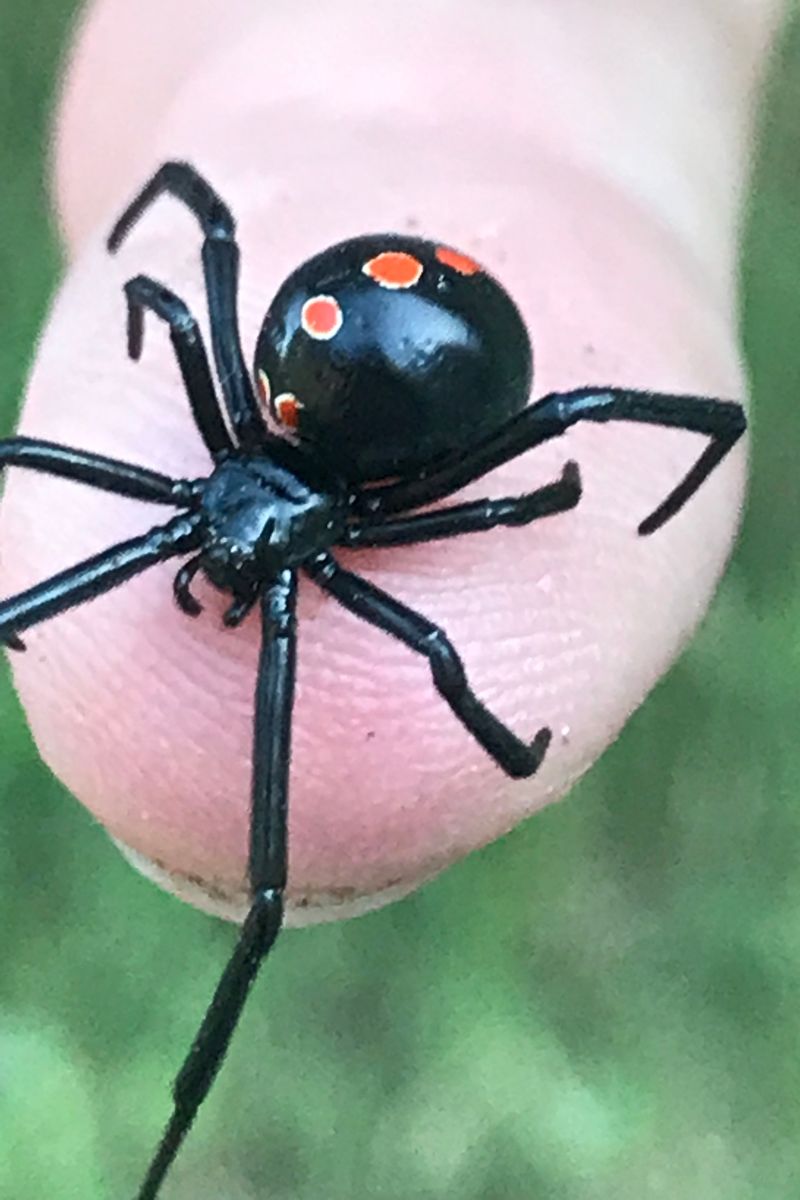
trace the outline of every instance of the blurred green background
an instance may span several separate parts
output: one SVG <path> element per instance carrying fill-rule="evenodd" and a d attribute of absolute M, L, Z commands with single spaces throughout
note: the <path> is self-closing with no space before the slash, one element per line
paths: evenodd
<path fill-rule="evenodd" d="M 758 409 L 751 504 L 737 555 L 700 637 L 572 797 L 407 901 L 368 918 L 285 937 L 247 1017 L 227 1066 L 163 1195 L 175 1200 L 499 1197 L 542 1200 L 789 1199 L 800 1194 L 800 745 L 797 722 L 800 681 L 800 141 L 800 22 L 787 29 L 770 81 L 743 258 L 744 334 Z M 132 1195 L 167 1113 L 167 1089 L 230 946 L 230 929 L 164 896 L 136 876 L 38 761 L 3 666 L 0 687 L 0 1191 L 1 1200 L 103 1200 Z M 56 0 L 37 7 L 1 0 L 0 19 L 0 428 L 10 431 L 35 337 L 58 272 L 57 250 L 47 224 L 42 152 L 56 67 L 75 4 Z"/>

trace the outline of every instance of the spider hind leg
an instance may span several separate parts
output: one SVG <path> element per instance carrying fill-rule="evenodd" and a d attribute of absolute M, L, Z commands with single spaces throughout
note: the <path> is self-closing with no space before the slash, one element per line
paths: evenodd
<path fill-rule="evenodd" d="M 562 393 L 549 393 L 522 411 L 477 446 L 446 461 L 423 477 L 380 485 L 365 490 L 358 499 L 360 517 L 379 518 L 431 504 L 521 454 L 563 434 L 580 420 L 601 423 L 620 420 L 677 429 L 707 436 L 710 440 L 689 472 L 638 526 L 639 535 L 650 535 L 678 513 L 742 436 L 748 424 L 741 404 L 705 396 L 675 395 L 612 387 L 585 387 Z"/>
<path fill-rule="evenodd" d="M 513 778 L 529 778 L 539 769 L 552 737 L 550 729 L 542 726 L 529 744 L 519 738 L 484 706 L 471 689 L 460 655 L 442 629 L 386 592 L 359 576 L 341 568 L 330 554 L 322 553 L 305 568 L 322 589 L 330 593 L 349 611 L 397 639 L 428 660 L 435 687 L 459 721 L 506 774 Z"/>

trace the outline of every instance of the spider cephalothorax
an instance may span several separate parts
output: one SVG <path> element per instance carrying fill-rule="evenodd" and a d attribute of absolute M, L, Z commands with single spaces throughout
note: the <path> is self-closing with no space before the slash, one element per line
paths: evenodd
<path fill-rule="evenodd" d="M 525 494 L 416 511 L 581 421 L 629 420 L 685 429 L 710 438 L 694 467 L 638 529 L 650 534 L 679 510 L 743 433 L 746 424 L 739 404 L 705 397 L 674 396 L 603 386 L 550 394 L 529 405 L 531 354 L 525 326 L 511 298 L 473 259 L 439 242 L 391 235 L 354 238 L 317 255 L 290 276 L 269 308 L 255 354 L 256 381 L 275 428 L 268 429 L 241 350 L 237 312 L 238 251 L 232 214 L 206 181 L 185 162 L 163 165 L 121 217 L 108 242 L 114 251 L 150 202 L 166 191 L 188 205 L 204 231 L 203 257 L 216 384 L 198 325 L 183 300 L 154 279 L 139 275 L 126 283 L 129 354 L 141 354 L 144 312 L 148 310 L 167 322 L 193 416 L 214 465 L 207 479 L 180 480 L 89 452 L 21 436 L 0 441 L 0 464 L 31 468 L 183 511 L 169 521 L 0 603 L 0 642 L 21 650 L 23 630 L 116 586 L 156 562 L 184 556 L 174 584 L 177 602 L 192 617 L 201 611 L 189 587 L 198 569 L 232 596 L 225 623 L 235 626 L 258 604 L 263 638 L 255 690 L 249 865 L 251 911 L 174 1088 L 174 1112 L 137 1198 L 153 1199 L 221 1064 L 251 985 L 281 926 L 287 874 L 287 802 L 295 668 L 297 579 L 301 572 L 350 611 L 428 659 L 434 685 L 457 719 L 501 769 L 516 779 L 536 772 L 551 740 L 546 726 L 524 739 L 503 725 L 472 692 L 460 656 L 441 628 L 365 579 L 339 566 L 333 549 L 398 546 L 526 523 L 573 508 L 581 498 L 578 467 L 568 461 L 559 480 Z"/>
<path fill-rule="evenodd" d="M 203 540 L 201 552 L 181 568 L 176 577 L 175 592 L 179 605 L 191 615 L 199 615 L 199 607 L 187 589 L 193 574 L 200 568 L 216 587 L 232 592 L 236 599 L 225 617 L 225 624 L 237 625 L 249 611 L 264 581 L 278 576 L 283 569 L 297 567 L 315 554 L 331 547 L 345 536 L 348 513 L 348 490 L 343 481 L 287 441 L 273 439 L 269 444 L 269 455 L 241 453 L 222 455 L 201 493 L 200 512 L 203 518 Z"/>

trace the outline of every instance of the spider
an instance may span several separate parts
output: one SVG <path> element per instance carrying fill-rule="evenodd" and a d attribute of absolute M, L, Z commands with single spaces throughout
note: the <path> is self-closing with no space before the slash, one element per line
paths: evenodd
<path fill-rule="evenodd" d="M 184 557 L 173 582 L 176 603 L 192 618 L 202 612 L 190 586 L 198 570 L 231 597 L 223 623 L 236 627 L 258 606 L 262 642 L 255 689 L 249 862 L 251 907 L 202 1023 L 173 1086 L 173 1112 L 137 1197 L 153 1200 L 224 1059 L 251 985 L 281 928 L 287 875 L 287 807 L 296 648 L 296 593 L 301 573 L 351 612 L 427 658 L 435 687 L 458 720 L 502 770 L 515 779 L 535 774 L 552 738 L 545 726 L 528 742 L 501 723 L 474 694 L 458 652 L 441 628 L 372 583 L 338 564 L 333 548 L 392 547 L 474 533 L 500 526 L 521 526 L 577 506 L 582 492 L 578 466 L 568 461 L 559 479 L 520 496 L 473 501 L 419 511 L 580 421 L 626 420 L 684 429 L 711 438 L 690 472 L 637 529 L 650 535 L 678 512 L 746 430 L 743 410 L 737 402 L 609 387 L 583 387 L 528 403 L 532 376 L 531 346 L 522 317 L 507 292 L 473 258 L 439 242 L 391 233 L 356 237 L 321 251 L 283 282 L 264 319 L 255 350 L 255 389 L 243 357 L 237 315 L 239 255 L 232 212 L 204 178 L 187 162 L 164 163 L 120 217 L 107 242 L 114 252 L 144 212 L 164 192 L 185 204 L 198 220 L 203 234 L 202 255 L 216 385 L 198 323 L 183 300 L 158 281 L 140 274 L 126 283 L 128 354 L 140 358 L 146 311 L 166 322 L 195 423 L 213 462 L 208 478 L 180 479 L 82 450 L 21 436 L 0 440 L 0 464 L 43 471 L 114 493 L 179 509 L 177 516 L 0 603 L 0 642 L 22 651 L 21 632 L 124 582 L 153 564 Z"/>

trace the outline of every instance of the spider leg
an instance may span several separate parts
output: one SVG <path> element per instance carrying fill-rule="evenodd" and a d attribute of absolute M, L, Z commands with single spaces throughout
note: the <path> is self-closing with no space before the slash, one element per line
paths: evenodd
<path fill-rule="evenodd" d="M 197 617 L 202 613 L 203 607 L 192 594 L 190 586 L 201 565 L 203 555 L 198 555 L 182 565 L 176 574 L 173 583 L 173 592 L 176 603 L 183 613 L 192 617 Z"/>
<path fill-rule="evenodd" d="M 230 210 L 202 176 L 188 163 L 172 161 L 163 164 L 119 218 L 107 241 L 108 250 L 115 252 L 144 211 L 162 194 L 167 193 L 185 204 L 199 221 L 204 237 L 202 256 L 210 321 L 213 353 L 220 384 L 233 431 L 243 446 L 255 446 L 264 441 L 265 430 L 243 355 L 239 330 L 237 297 L 240 253 L 235 236 L 235 223 Z"/>
<path fill-rule="evenodd" d="M 428 504 L 447 495 L 525 451 L 566 432 L 569 427 L 581 420 L 600 422 L 623 420 L 683 429 L 708 436 L 712 439 L 688 474 L 638 527 L 640 535 L 652 533 L 678 512 L 745 432 L 746 418 L 739 403 L 698 396 L 671 395 L 616 388 L 582 388 L 569 392 L 548 394 L 507 422 L 505 426 L 471 450 L 443 462 L 421 479 L 376 487 L 361 492 L 359 512 L 378 515 L 394 513 Z"/>
<path fill-rule="evenodd" d="M 396 519 L 357 522 L 347 530 L 340 544 L 352 548 L 398 546 L 489 530 L 498 526 L 521 526 L 546 516 L 566 511 L 576 506 L 581 496 L 581 484 L 578 464 L 571 460 L 565 466 L 560 480 L 521 496 L 479 501 L 448 507 L 432 512 Z"/>
<path fill-rule="evenodd" d="M 155 528 L 143 535 L 116 545 L 0 603 L 0 640 L 13 643 L 19 632 L 106 592 L 150 566 L 174 556 L 197 549 L 202 539 L 202 518 L 200 514 L 181 514 L 166 524 Z"/>
<path fill-rule="evenodd" d="M 223 615 L 223 624 L 228 628 L 236 628 L 244 621 L 254 606 L 258 598 L 258 593 L 254 588 L 252 592 L 237 596 Z"/>
<path fill-rule="evenodd" d="M 149 469 L 85 451 L 29 437 L 17 436 L 0 440 L 0 470 L 8 466 L 22 467 L 73 480 L 127 497 L 179 507 L 192 507 L 200 494 L 200 484 L 187 480 L 175 480 Z"/>
<path fill-rule="evenodd" d="M 481 703 L 470 688 L 462 661 L 444 631 L 426 618 L 362 577 L 343 569 L 330 554 L 322 553 L 304 564 L 304 568 L 320 587 L 331 594 L 349 611 L 392 636 L 428 659 L 435 687 L 458 719 L 496 763 L 512 778 L 530 777 L 538 770 L 551 739 L 551 730 L 541 727 L 530 744 L 521 740 Z"/>
<path fill-rule="evenodd" d="M 174 1110 L 136 1200 L 153 1200 L 220 1068 L 251 987 L 261 965 L 279 933 L 283 918 L 283 900 L 287 871 L 287 811 L 291 724 L 294 695 L 296 646 L 296 573 L 286 569 L 261 595 L 262 641 L 256 688 L 249 868 L 252 904 L 231 959 L 225 969 L 197 1035 L 176 1078 L 173 1090 Z"/>
<path fill-rule="evenodd" d="M 128 351 L 131 358 L 138 361 L 142 350 L 144 326 L 144 310 L 148 309 L 168 324 L 172 343 L 196 425 L 212 457 L 235 448 L 219 408 L 203 339 L 197 322 L 185 302 L 174 293 L 150 277 L 141 275 L 133 278 L 124 285 L 128 308 Z"/>

